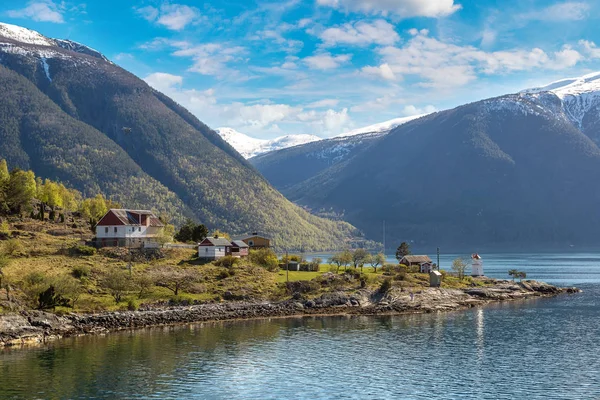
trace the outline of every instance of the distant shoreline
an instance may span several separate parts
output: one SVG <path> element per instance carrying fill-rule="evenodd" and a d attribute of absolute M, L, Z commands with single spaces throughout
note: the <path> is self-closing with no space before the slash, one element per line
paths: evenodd
<path fill-rule="evenodd" d="M 92 334 L 102 334 L 118 331 L 143 328 L 204 322 L 247 320 L 251 319 L 332 316 L 363 316 L 394 315 L 451 311 L 506 301 L 548 297 L 552 297 L 562 294 L 580 292 L 575 288 L 562 288 L 535 281 L 526 281 L 519 283 L 508 281 L 496 281 L 494 285 L 464 289 L 427 288 L 413 292 L 414 300 L 410 299 L 411 291 L 394 288 L 385 294 L 364 290 L 351 294 L 340 292 L 326 293 L 315 299 L 295 299 L 278 302 L 228 302 L 164 308 L 153 308 L 137 311 L 119 311 L 94 314 L 70 314 L 62 316 L 40 311 L 28 311 L 20 313 L 5 314 L 0 316 L 0 347 L 40 345 L 62 338 Z"/>

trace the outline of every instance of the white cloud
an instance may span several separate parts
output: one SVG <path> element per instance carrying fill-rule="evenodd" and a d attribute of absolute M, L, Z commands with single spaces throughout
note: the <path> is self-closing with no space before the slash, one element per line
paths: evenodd
<path fill-rule="evenodd" d="M 385 63 L 379 66 L 367 66 L 362 68 L 361 71 L 363 75 L 379 77 L 388 80 L 394 81 L 397 79 L 389 64 Z"/>
<path fill-rule="evenodd" d="M 392 45 L 401 39 L 392 25 L 386 21 L 380 19 L 371 23 L 360 21 L 353 24 L 349 23 L 336 27 L 328 28 L 319 34 L 320 39 L 323 41 L 325 46 L 334 46 L 340 44 L 345 44 L 363 46 L 374 44 L 381 45 Z"/>
<path fill-rule="evenodd" d="M 551 21 L 575 21 L 587 18 L 590 9 L 589 5 L 583 2 L 563 2 L 565 3 L 560 3 L 538 10 L 521 15 L 522 18 L 530 20 Z"/>
<path fill-rule="evenodd" d="M 582 51 L 586 54 L 591 58 L 593 59 L 598 58 L 600 58 L 600 50 L 594 42 L 585 40 L 581 40 L 577 43 L 582 47 Z"/>
<path fill-rule="evenodd" d="M 339 100 L 335 99 L 324 99 L 317 101 L 313 102 L 306 105 L 306 108 L 319 108 L 336 107 L 339 102 Z"/>
<path fill-rule="evenodd" d="M 201 14 L 197 8 L 179 4 L 175 4 L 163 3 L 158 9 L 152 6 L 148 6 L 136 9 L 136 12 L 146 20 L 162 25 L 171 30 L 179 31 L 183 29 L 188 25 L 197 21 L 201 18 Z"/>
<path fill-rule="evenodd" d="M 369 14 L 377 14 L 386 15 L 393 14 L 403 18 L 414 17 L 429 17 L 436 18 L 448 16 L 461 9 L 460 5 L 454 3 L 454 0 L 317 0 L 317 4 L 347 11 L 361 12 Z"/>
<path fill-rule="evenodd" d="M 516 49 L 492 52 L 487 52 L 472 46 L 461 46 L 450 43 L 446 43 L 428 36 L 427 32 L 411 32 L 414 36 L 402 47 L 387 46 L 378 50 L 384 62 L 378 67 L 366 67 L 361 70 L 362 74 L 379 75 L 381 78 L 391 80 L 392 74 L 398 79 L 406 75 L 412 75 L 422 80 L 418 85 L 424 87 L 429 87 L 439 89 L 447 89 L 464 85 L 475 80 L 479 74 L 499 74 L 520 71 L 528 71 L 536 69 L 558 70 L 574 66 L 583 59 L 582 55 L 576 50 L 568 46 L 563 47 L 559 52 L 547 53 L 539 48 L 527 49 Z"/>
<path fill-rule="evenodd" d="M 352 126 L 352 120 L 346 108 L 339 111 L 331 109 L 324 111 L 309 110 L 305 111 L 303 107 L 286 104 L 274 104 L 264 100 L 258 104 L 245 104 L 237 101 L 225 104 L 218 102 L 213 89 L 203 90 L 187 89 L 183 87 L 183 77 L 166 73 L 158 72 L 149 75 L 144 79 L 149 85 L 172 98 L 210 126 L 231 126 L 243 132 L 262 136 L 266 133 L 280 132 L 280 124 L 294 125 L 299 124 L 310 126 L 310 133 L 329 135 L 338 134 Z M 322 106 L 329 104 L 334 107 L 334 100 L 322 100 Z"/>
<path fill-rule="evenodd" d="M 176 56 L 183 56 L 192 57 L 194 64 L 188 70 L 192 72 L 196 72 L 205 75 L 223 76 L 232 72 L 227 67 L 228 63 L 239 59 L 239 55 L 245 53 L 245 48 L 238 46 L 225 46 L 214 42 L 205 44 L 185 49 L 178 50 L 173 53 Z"/>
<path fill-rule="evenodd" d="M 303 59 L 304 63 L 311 69 L 326 70 L 335 69 L 339 67 L 343 64 L 349 62 L 351 58 L 351 54 L 345 54 L 333 56 L 329 53 L 319 53 L 312 56 L 307 57 Z"/>
<path fill-rule="evenodd" d="M 30 1 L 27 7 L 17 10 L 11 10 L 7 11 L 7 15 L 12 18 L 26 18 L 41 22 L 64 23 L 63 13 L 65 8 L 63 4 L 59 5 L 50 0 L 43 0 L 39 1 Z"/>

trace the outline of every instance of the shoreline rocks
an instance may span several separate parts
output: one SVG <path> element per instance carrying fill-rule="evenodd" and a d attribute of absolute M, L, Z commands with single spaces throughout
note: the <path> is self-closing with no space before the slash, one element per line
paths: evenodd
<path fill-rule="evenodd" d="M 240 301 L 188 306 L 164 307 L 157 309 L 149 308 L 137 311 L 120 311 L 91 314 L 76 314 L 59 315 L 40 311 L 27 311 L 19 313 L 0 315 L 0 347 L 36 344 L 42 344 L 58 338 L 88 334 L 95 334 L 121 330 L 166 325 L 213 321 L 276 317 L 294 317 L 326 315 L 382 315 L 412 313 L 425 313 L 457 310 L 497 302 L 542 297 L 550 297 L 565 293 L 577 293 L 581 290 L 574 288 L 559 288 L 542 282 L 530 281 L 516 283 L 511 281 L 497 281 L 493 286 L 475 287 L 466 289 L 424 288 L 413 291 L 394 288 L 384 294 L 361 289 L 353 293 L 339 292 L 330 292 L 313 299 L 306 299 L 301 296 L 295 296 L 290 300 L 279 302 L 264 302 Z"/>

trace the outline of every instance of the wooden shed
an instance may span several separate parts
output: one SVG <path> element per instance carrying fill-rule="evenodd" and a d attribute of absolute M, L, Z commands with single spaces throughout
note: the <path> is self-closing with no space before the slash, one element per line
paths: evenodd
<path fill-rule="evenodd" d="M 442 282 L 442 278 L 443 276 L 440 271 L 435 270 L 433 270 L 429 272 L 430 282 L 430 287 L 440 287 Z"/>

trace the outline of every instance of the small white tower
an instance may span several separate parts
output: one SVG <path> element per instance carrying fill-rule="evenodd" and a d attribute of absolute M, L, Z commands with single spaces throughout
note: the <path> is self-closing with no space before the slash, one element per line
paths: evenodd
<path fill-rule="evenodd" d="M 471 276 L 476 277 L 480 276 L 484 276 L 483 269 L 483 262 L 480 255 L 476 253 L 473 253 L 471 257 L 472 261 L 471 265 L 472 267 L 472 271 Z"/>

